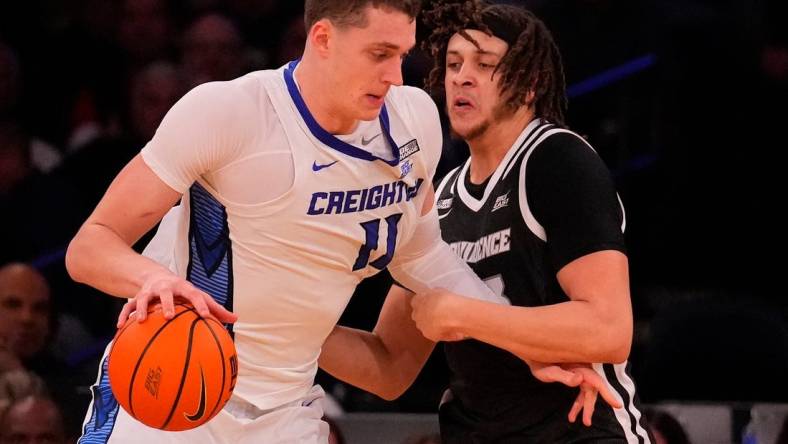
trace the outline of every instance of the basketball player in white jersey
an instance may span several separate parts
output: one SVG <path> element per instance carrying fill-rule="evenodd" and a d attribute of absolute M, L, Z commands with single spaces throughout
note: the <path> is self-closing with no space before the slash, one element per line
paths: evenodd
<path fill-rule="evenodd" d="M 443 239 L 499 294 L 507 296 L 512 306 L 494 305 L 439 289 L 411 297 L 405 290 L 393 288 L 385 302 L 377 324 L 372 333 L 337 326 L 326 341 L 319 365 L 335 377 L 387 398 L 396 397 L 409 386 L 438 341 L 443 341 L 450 372 L 450 386 L 439 410 L 441 435 L 443 443 L 647 443 L 651 441 L 642 423 L 635 388 L 626 365 L 633 328 L 623 234 L 624 214 L 606 167 L 586 141 L 564 128 L 565 83 L 559 53 L 550 33 L 540 20 L 521 7 L 476 1 L 438 1 L 426 15 L 433 23 L 430 45 L 436 63 L 429 82 L 430 89 L 445 96 L 452 129 L 469 143 L 471 158 L 447 175 L 436 190 L 436 199 Z M 552 362 L 594 362 L 592 368 L 580 368 L 586 381 L 593 381 L 607 403 L 598 402 L 592 387 L 579 393 L 559 384 L 547 384 L 522 361 Z M 341 358 L 349 353 L 357 358 L 350 364 Z M 582 408 L 584 423 L 574 423 Z"/>
<path fill-rule="evenodd" d="M 444 286 L 460 293 L 500 301 L 440 240 L 430 184 L 440 155 L 442 134 L 435 105 L 422 90 L 402 86 L 401 62 L 414 43 L 418 0 L 307 0 L 304 7 L 308 36 L 303 57 L 277 70 L 255 72 L 232 81 L 203 84 L 191 91 L 170 110 L 152 139 L 118 176 L 69 246 L 66 263 L 70 276 L 110 294 L 130 299 L 119 317 L 120 326 L 134 309 L 143 319 L 149 304 L 161 303 L 166 317 L 173 316 L 173 299 L 189 300 L 203 317 L 211 315 L 231 326 L 240 364 L 233 398 L 214 419 L 196 429 L 173 434 L 141 425 L 118 407 L 109 387 L 105 356 L 79 443 L 314 443 L 327 441 L 328 427 L 321 419 L 323 390 L 313 384 L 320 349 L 360 280 L 388 267 L 401 283 L 418 291 Z M 141 256 L 129 247 L 160 220 L 159 231 Z"/>
<path fill-rule="evenodd" d="M 143 426 L 119 409 L 109 387 L 104 359 L 80 443 L 230 443 L 325 443 L 329 427 L 321 420 L 323 391 L 312 384 L 321 347 L 359 281 L 387 267 L 400 283 L 418 291 L 441 287 L 470 296 L 501 302 L 441 240 L 430 185 L 441 150 L 442 134 L 435 105 L 422 90 L 402 86 L 401 60 L 414 44 L 417 0 L 306 0 L 305 13 L 308 35 L 303 57 L 277 70 L 256 72 L 232 81 L 209 83 L 195 88 L 172 108 L 144 150 L 123 169 L 68 248 L 67 267 L 73 278 L 116 296 L 130 298 L 119 317 L 119 327 L 134 309 L 143 317 L 149 304 L 161 303 L 166 317 L 172 317 L 174 297 L 190 301 L 201 315 L 211 315 L 230 325 L 238 354 L 240 370 L 232 399 L 210 423 L 186 432 L 167 433 Z M 135 254 L 129 246 L 161 219 L 159 230 L 143 255 Z M 554 367 L 560 378 L 576 376 Z"/>

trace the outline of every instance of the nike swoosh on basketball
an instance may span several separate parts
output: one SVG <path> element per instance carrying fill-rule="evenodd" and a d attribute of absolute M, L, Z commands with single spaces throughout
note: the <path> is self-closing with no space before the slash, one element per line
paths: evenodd
<path fill-rule="evenodd" d="M 206 408 L 206 390 L 203 372 L 202 367 L 200 367 L 201 385 L 200 397 L 199 404 L 197 410 L 193 415 L 189 415 L 184 412 L 184 416 L 190 421 L 197 421 L 204 416 Z"/>
<path fill-rule="evenodd" d="M 361 143 L 365 146 L 372 142 L 374 140 L 382 134 L 380 133 L 377 134 L 369 139 L 365 139 L 362 135 Z"/>
<path fill-rule="evenodd" d="M 316 160 L 313 164 L 312 169 L 316 172 L 329 167 L 333 165 L 339 161 L 337 159 L 336 161 L 326 164 L 317 164 Z"/>

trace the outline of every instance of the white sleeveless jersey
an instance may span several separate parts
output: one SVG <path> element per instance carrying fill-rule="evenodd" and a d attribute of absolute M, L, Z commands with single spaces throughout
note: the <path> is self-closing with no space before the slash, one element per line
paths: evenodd
<path fill-rule="evenodd" d="M 389 151 L 388 162 L 329 134 L 313 120 L 292 78 L 295 62 L 278 70 L 256 72 L 229 82 L 217 82 L 200 86 L 179 101 L 164 120 L 155 137 L 142 151 L 143 159 L 165 183 L 184 194 L 181 204 L 169 212 L 145 253 L 201 288 L 239 316 L 232 329 L 239 358 L 239 375 L 234 394 L 260 408 L 269 409 L 305 395 L 312 385 L 322 344 L 334 326 L 359 281 L 384 269 L 397 249 L 407 243 L 414 230 L 440 155 L 442 136 L 436 106 L 422 90 L 409 87 L 391 87 L 377 125 L 364 122 L 359 131 L 381 128 L 381 133 L 360 134 L 360 141 Z"/>

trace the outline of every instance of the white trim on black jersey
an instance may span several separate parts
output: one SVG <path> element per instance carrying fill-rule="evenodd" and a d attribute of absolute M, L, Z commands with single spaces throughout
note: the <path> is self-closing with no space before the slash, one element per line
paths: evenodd
<path fill-rule="evenodd" d="M 648 434 L 641 424 L 642 413 L 639 411 L 634 402 L 635 387 L 633 381 L 626 371 L 626 362 L 617 364 L 604 364 L 596 363 L 592 364 L 593 369 L 605 382 L 609 390 L 623 406 L 622 408 L 613 410 L 616 418 L 621 426 L 628 443 L 637 444 L 652 444 Z M 605 372 L 605 366 L 612 367 L 612 372 Z M 610 377 L 614 378 L 612 382 Z"/>
<path fill-rule="evenodd" d="M 521 193 L 519 200 L 521 214 L 529 230 L 543 241 L 547 242 L 546 233 L 543 226 L 538 221 L 531 211 L 528 203 L 525 178 L 527 163 L 531 155 L 543 141 L 554 134 L 567 133 L 574 135 L 593 151 L 597 152 L 583 137 L 572 131 L 559 128 L 553 128 L 543 133 L 533 144 L 533 148 L 527 151 L 520 167 L 519 184 L 519 189 Z M 616 193 L 617 198 L 622 212 L 622 218 L 621 231 L 624 232 L 626 227 L 626 215 L 624 207 L 619 195 Z"/>
<path fill-rule="evenodd" d="M 470 157 L 464 164 L 456 182 L 459 197 L 471 211 L 477 212 L 482 208 L 494 188 L 503 174 L 505 166 L 508 165 L 510 159 L 512 159 L 528 141 L 529 138 L 534 134 L 536 129 L 544 123 L 541 119 L 533 119 L 527 126 L 509 149 L 506 155 L 499 164 L 488 182 L 481 200 L 475 198 L 465 189 L 464 179 L 468 173 L 471 161 Z"/>
<path fill-rule="evenodd" d="M 544 133 L 534 144 L 533 148 L 527 151 L 520 167 L 519 176 L 519 184 L 518 188 L 521 194 L 519 198 L 519 205 L 522 217 L 529 230 L 545 243 L 547 240 L 546 233 L 544 228 L 537 220 L 531 211 L 528 203 L 525 178 L 527 163 L 531 155 L 545 139 L 552 135 L 562 132 L 571 132 L 563 129 L 555 128 Z"/>

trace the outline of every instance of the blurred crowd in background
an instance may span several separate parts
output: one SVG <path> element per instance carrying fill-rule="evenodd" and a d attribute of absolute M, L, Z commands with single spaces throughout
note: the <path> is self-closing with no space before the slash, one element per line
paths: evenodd
<path fill-rule="evenodd" d="M 570 127 L 588 138 L 613 172 L 625 208 L 636 330 L 631 362 L 643 401 L 679 400 L 788 402 L 788 301 L 782 287 L 785 229 L 782 152 L 788 147 L 782 133 L 788 118 L 788 2 L 779 0 L 523 0 L 552 29 L 564 57 L 570 94 L 568 120 Z M 64 434 L 74 435 L 86 411 L 99 359 L 112 334 L 121 301 L 70 281 L 63 266 L 64 248 L 121 167 L 150 139 L 167 110 L 187 91 L 200 83 L 232 79 L 252 70 L 275 68 L 300 55 L 305 37 L 301 1 L 247 0 L 0 0 L 0 374 L 0 407 L 6 419 L 30 409 L 60 416 Z M 414 385 L 399 401 L 386 402 L 320 374 L 318 380 L 346 411 L 435 412 L 447 377 L 440 347 Z M 391 279 L 384 275 L 363 283 L 339 323 L 371 329 Z M 420 87 L 433 62 L 424 52 L 414 51 L 404 63 L 406 83 Z M 450 137 L 447 127 L 439 176 L 465 159 L 468 147 Z"/>

